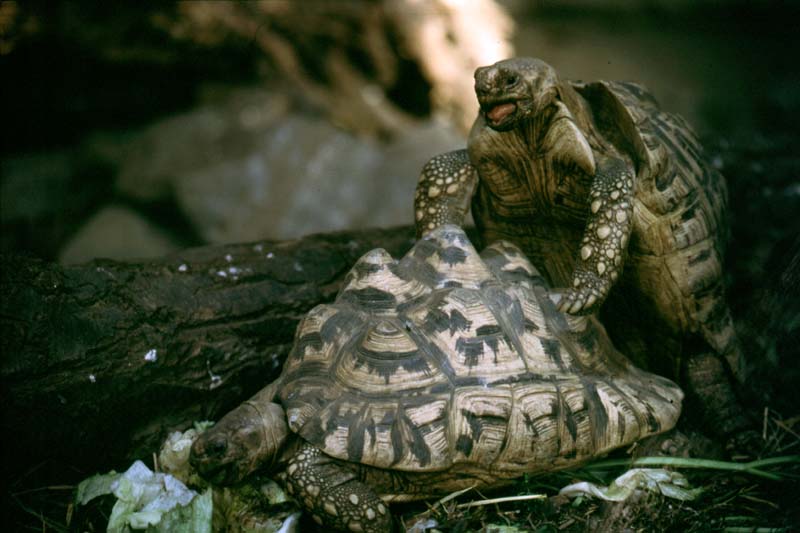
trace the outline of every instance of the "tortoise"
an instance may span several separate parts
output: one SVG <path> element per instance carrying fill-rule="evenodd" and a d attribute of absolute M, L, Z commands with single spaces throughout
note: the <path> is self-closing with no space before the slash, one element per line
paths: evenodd
<path fill-rule="evenodd" d="M 499 241 L 478 254 L 460 227 L 444 225 L 424 236 L 400 262 L 380 248 L 367 253 L 354 265 L 334 303 L 316 306 L 299 324 L 292 349 L 277 380 L 224 417 L 193 444 L 190 462 L 203 477 L 220 484 L 235 483 L 259 468 L 276 470 L 288 491 L 322 525 L 348 531 L 387 531 L 391 526 L 388 503 L 425 498 L 468 487 L 499 486 L 523 474 L 550 471 L 575 466 L 644 437 L 671 429 L 679 417 L 683 393 L 674 382 L 636 368 L 614 348 L 596 316 L 570 316 L 556 310 L 542 277 L 515 246 Z"/>
<path fill-rule="evenodd" d="M 654 98 L 639 84 L 602 81 L 591 83 L 562 81 L 552 67 L 539 59 L 520 57 L 476 69 L 475 88 L 480 110 L 468 138 L 467 148 L 436 156 L 423 167 L 414 199 L 417 232 L 420 236 L 444 223 L 462 225 L 470 208 L 482 245 L 502 239 L 516 243 L 552 286 L 552 297 L 562 311 L 577 315 L 599 311 L 614 343 L 637 364 L 681 381 L 699 399 L 708 423 L 724 435 L 734 434 L 749 423 L 734 396 L 735 381 L 728 374 L 742 380 L 742 353 L 724 293 L 722 262 L 725 245 L 727 189 L 723 176 L 704 160 L 697 137 L 681 117 L 660 110 Z"/>

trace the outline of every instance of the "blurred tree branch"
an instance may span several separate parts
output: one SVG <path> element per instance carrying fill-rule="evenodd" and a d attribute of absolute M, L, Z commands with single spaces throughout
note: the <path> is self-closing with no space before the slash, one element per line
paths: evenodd
<path fill-rule="evenodd" d="M 477 110 L 472 87 L 472 72 L 477 67 L 514 54 L 509 41 L 513 26 L 511 20 L 493 0 L 478 0 L 460 3 L 445 0 L 321 1 L 300 3 L 270 0 L 258 2 L 187 2 L 180 4 L 177 19 L 159 21 L 174 37 L 207 44 L 218 43 L 229 37 L 254 41 L 282 77 L 286 78 L 315 104 L 326 111 L 333 120 L 348 129 L 370 135 L 392 134 L 406 127 L 411 117 L 403 104 L 412 97 L 401 93 L 412 88 L 404 78 L 403 63 L 411 61 L 429 86 L 429 106 L 467 131 Z"/>

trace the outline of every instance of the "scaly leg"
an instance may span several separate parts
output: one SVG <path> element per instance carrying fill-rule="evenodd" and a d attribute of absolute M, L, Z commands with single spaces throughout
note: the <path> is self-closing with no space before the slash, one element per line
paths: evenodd
<path fill-rule="evenodd" d="M 595 311 L 605 299 L 610 289 L 621 273 L 629 239 L 632 231 L 634 180 L 633 172 L 622 160 L 607 160 L 597 170 L 590 192 L 590 213 L 584 233 L 576 266 L 573 275 L 573 287 L 553 291 L 553 295 L 560 311 L 575 314 L 587 314 Z"/>
<path fill-rule="evenodd" d="M 685 375 L 683 380 L 694 398 L 689 398 L 697 407 L 698 418 L 705 427 L 727 439 L 726 447 L 731 451 L 755 457 L 760 454 L 765 446 L 761 434 L 754 429 L 755 425 L 748 412 L 736 397 L 730 380 L 718 355 L 714 353 L 688 353 L 684 371 Z"/>
<path fill-rule="evenodd" d="M 355 473 L 343 467 L 340 462 L 324 454 L 317 448 L 309 444 L 304 444 L 289 458 L 284 475 L 288 492 L 312 513 L 312 517 L 319 524 L 345 531 L 372 533 L 382 533 L 391 531 L 391 518 L 388 508 L 370 487 L 357 479 Z"/>
<path fill-rule="evenodd" d="M 446 224 L 463 225 L 478 178 L 477 171 L 471 164 L 466 150 L 458 150 L 438 155 L 433 158 L 423 167 L 416 190 L 414 205 L 417 236 L 421 237 L 437 227 Z"/>

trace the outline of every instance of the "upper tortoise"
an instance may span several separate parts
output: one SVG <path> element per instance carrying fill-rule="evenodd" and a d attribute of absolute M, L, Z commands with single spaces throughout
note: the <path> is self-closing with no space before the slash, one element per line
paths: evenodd
<path fill-rule="evenodd" d="M 513 58 L 475 71 L 475 89 L 481 109 L 469 135 L 467 148 L 437 156 L 424 167 L 415 195 L 415 217 L 418 236 L 444 223 L 462 224 L 469 207 L 484 245 L 503 238 L 518 245 L 554 288 L 552 296 L 562 311 L 582 315 L 602 308 L 602 319 L 616 345 L 636 362 L 681 380 L 701 397 L 707 420 L 720 432 L 731 434 L 747 423 L 738 407 L 727 374 L 741 375 L 741 352 L 724 295 L 722 262 L 726 232 L 727 191 L 723 177 L 703 159 L 701 147 L 691 129 L 680 117 L 661 111 L 652 97 L 638 84 L 600 81 L 589 83 L 562 81 L 551 66 L 534 58 Z"/>
<path fill-rule="evenodd" d="M 399 262 L 380 249 L 369 252 L 356 263 L 334 303 L 316 306 L 299 325 L 294 345 L 279 378 L 203 434 L 193 445 L 191 461 L 202 475 L 217 482 L 235 482 L 261 466 L 280 472 L 288 491 L 320 524 L 351 531 L 382 532 L 390 529 L 389 502 L 429 497 L 472 486 L 497 486 L 519 475 L 575 466 L 642 437 L 672 428 L 678 418 L 683 393 L 673 382 L 638 369 L 616 351 L 595 316 L 565 316 L 548 298 L 545 282 L 515 246 L 497 242 L 478 255 L 460 228 L 445 225 L 427 235 Z"/>

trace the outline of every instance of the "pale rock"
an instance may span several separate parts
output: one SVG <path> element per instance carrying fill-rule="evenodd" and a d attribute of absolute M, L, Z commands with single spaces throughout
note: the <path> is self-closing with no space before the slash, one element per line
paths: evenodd
<path fill-rule="evenodd" d="M 61 250 L 58 261 L 62 264 L 73 264 L 85 262 L 97 258 L 104 258 L 120 260 L 127 260 L 161 256 L 180 248 L 167 234 L 140 215 L 127 207 L 117 206 L 108 206 L 99 211 L 86 222 Z"/>

